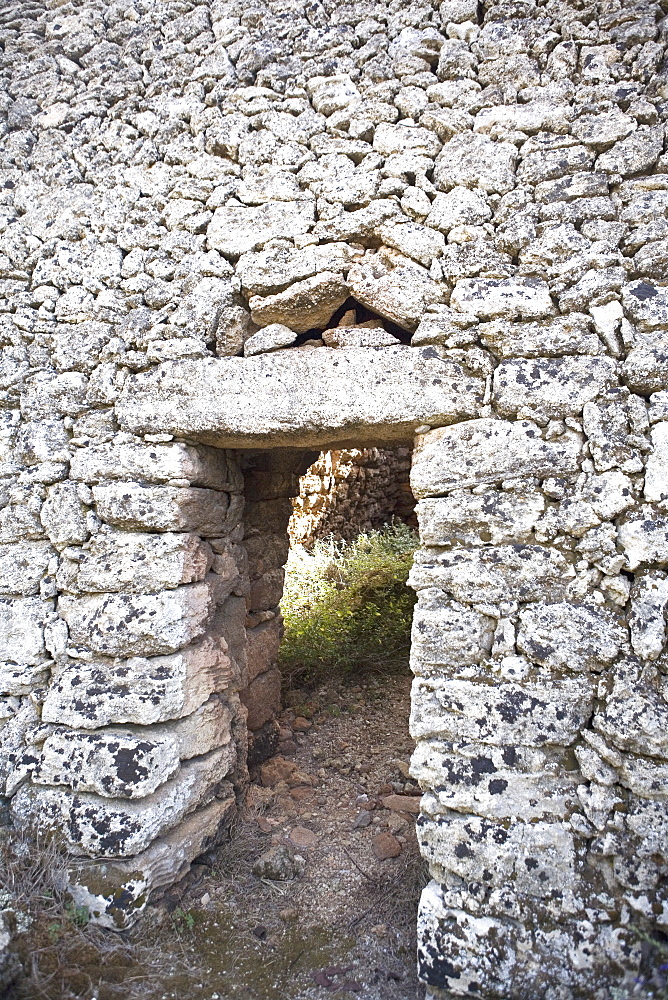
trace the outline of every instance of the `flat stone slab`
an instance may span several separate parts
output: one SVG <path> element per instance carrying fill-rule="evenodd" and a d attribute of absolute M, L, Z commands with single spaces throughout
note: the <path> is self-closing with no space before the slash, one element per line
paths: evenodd
<path fill-rule="evenodd" d="M 247 448 L 334 446 L 346 443 L 410 440 L 419 425 L 441 426 L 476 416 L 484 387 L 484 381 L 468 376 L 458 364 L 441 358 L 433 347 L 417 348 L 402 345 L 378 348 L 320 348 L 311 352 L 287 351 L 247 358 L 213 358 L 168 362 L 151 371 L 131 376 L 116 407 L 121 426 L 137 433 L 181 434 L 218 447 Z"/>

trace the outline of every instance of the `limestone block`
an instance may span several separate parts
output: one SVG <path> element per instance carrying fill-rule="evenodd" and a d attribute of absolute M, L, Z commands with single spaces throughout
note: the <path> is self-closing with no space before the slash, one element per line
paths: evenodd
<path fill-rule="evenodd" d="M 207 582 L 198 582 L 155 594 L 106 594 L 84 597 L 60 596 L 58 604 L 58 612 L 68 625 L 70 643 L 108 656 L 147 656 L 172 653 L 201 637 L 205 632 L 215 610 L 215 591 L 210 577 Z"/>
<path fill-rule="evenodd" d="M 15 823 L 21 827 L 31 826 L 41 831 L 60 830 L 70 852 L 75 855 L 101 858 L 108 857 L 129 857 L 143 851 L 156 839 L 175 826 L 197 807 L 208 804 L 215 796 L 217 787 L 225 775 L 226 750 L 222 749 L 183 763 L 175 777 L 171 778 L 154 793 L 138 800 L 109 799 L 87 792 L 74 792 L 66 788 L 22 785 L 12 799 L 12 813 Z"/>
<path fill-rule="evenodd" d="M 243 345 L 243 352 L 246 357 L 291 346 L 297 340 L 297 334 L 291 329 L 281 323 L 271 323 L 248 338 Z"/>
<path fill-rule="evenodd" d="M 86 376 L 77 372 L 66 372 L 60 373 L 46 370 L 36 372 L 26 384 L 21 396 L 21 411 L 24 419 L 36 421 L 53 419 L 54 416 L 79 416 L 87 407 L 85 396 L 88 383 Z"/>
<path fill-rule="evenodd" d="M 165 532 L 160 534 L 125 532 L 107 528 L 93 537 L 79 564 L 77 585 L 80 590 L 93 593 L 112 592 L 148 593 L 203 580 L 212 565 L 214 556 L 210 546 L 194 534 Z"/>
<path fill-rule="evenodd" d="M 180 763 L 179 751 L 173 742 L 156 739 L 149 728 L 144 737 L 123 733 L 62 731 L 48 736 L 41 751 L 39 763 L 33 770 L 32 779 L 35 784 L 65 786 L 77 792 L 91 792 L 106 798 L 139 799 L 149 795 L 178 771 Z"/>
<path fill-rule="evenodd" d="M 76 483 L 70 482 L 55 483 L 48 489 L 46 499 L 41 509 L 40 519 L 53 545 L 60 549 L 68 545 L 75 545 L 85 542 L 89 536 L 86 516 L 87 510 L 81 501 Z"/>
<path fill-rule="evenodd" d="M 234 795 L 218 799 L 192 813 L 175 827 L 156 840 L 145 850 L 128 861 L 103 861 L 87 866 L 80 863 L 70 871 L 69 891 L 76 905 L 88 908 L 93 921 L 104 927 L 117 930 L 129 927 L 140 917 L 150 899 L 162 888 L 178 882 L 187 872 L 191 862 L 216 843 L 219 832 L 230 826 L 235 812 Z"/>
<path fill-rule="evenodd" d="M 650 170 L 663 151 L 663 128 L 641 128 L 624 139 L 622 139 L 597 158 L 596 169 L 613 174 L 627 176 Z"/>
<path fill-rule="evenodd" d="M 216 209 L 207 230 L 207 241 L 209 247 L 217 250 L 226 256 L 237 257 L 244 253 L 254 250 L 270 240 L 280 238 L 291 238 L 309 232 L 314 222 L 314 203 L 305 201 L 293 202 L 278 202 L 274 201 L 255 207 L 222 206 Z"/>
<path fill-rule="evenodd" d="M 42 600 L 36 597 L 24 597 L 20 598 L 0 598 L 0 662 L 4 661 L 23 666 L 35 666 L 46 660 L 47 652 L 44 643 L 44 625 L 53 610 L 53 602 Z"/>
<path fill-rule="evenodd" d="M 379 226 L 377 231 L 379 237 L 386 246 L 392 247 L 404 255 L 416 261 L 426 267 L 430 266 L 433 260 L 441 257 L 447 248 L 443 234 L 432 229 L 414 222 L 406 221 L 397 222 L 389 221 Z"/>
<path fill-rule="evenodd" d="M 526 407 L 533 407 L 545 417 L 556 419 L 579 414 L 584 406 L 616 383 L 616 361 L 606 357 L 577 357 L 573 358 L 515 359 L 502 362 L 495 370 L 493 384 L 493 396 L 495 407 L 502 416 L 511 416 Z"/>
<path fill-rule="evenodd" d="M 628 616 L 632 647 L 637 656 L 652 661 L 657 659 L 662 653 L 666 639 L 666 626 L 665 613 L 668 606 L 668 578 L 664 572 L 657 570 L 648 570 L 635 575 L 631 590 L 631 610 Z"/>
<path fill-rule="evenodd" d="M 215 490 L 161 486 L 146 486 L 135 483 L 115 483 L 92 487 L 98 516 L 107 524 L 127 530 L 170 531 L 191 531 L 201 535 L 212 536 L 224 534 L 230 529 L 227 494 Z"/>
<path fill-rule="evenodd" d="M 471 132 L 463 132 L 454 136 L 446 143 L 437 159 L 434 171 L 434 184 L 441 190 L 448 190 L 456 185 L 460 185 L 471 188 L 479 187 L 486 192 L 504 194 L 515 187 L 514 171 L 517 160 L 517 151 L 514 145 L 508 142 L 494 142 L 486 136 Z"/>
<path fill-rule="evenodd" d="M 542 279 L 534 278 L 515 279 L 511 278 L 487 279 L 475 279 L 463 278 L 457 282 L 452 294 L 450 304 L 453 309 L 471 313 L 481 319 L 492 319 L 496 317 L 502 317 L 506 319 L 538 319 L 554 315 L 556 311 L 551 299 L 548 286 Z"/>
<path fill-rule="evenodd" d="M 313 106 L 317 112 L 327 117 L 336 111 L 341 110 L 361 101 L 361 96 L 359 90 L 347 74 L 339 74 L 331 76 L 319 76 L 311 77 L 307 83 L 307 91 L 311 98 Z"/>
<path fill-rule="evenodd" d="M 373 147 L 376 152 L 384 156 L 400 153 L 411 153 L 433 158 L 441 151 L 441 144 L 437 136 L 429 130 L 415 125 L 393 124 L 386 122 L 382 122 L 377 125 L 374 135 Z"/>
<path fill-rule="evenodd" d="M 653 505 L 645 504 L 627 514 L 618 529 L 619 541 L 627 556 L 629 569 L 634 570 L 642 564 L 657 563 L 661 565 L 668 563 L 668 517 Z"/>
<path fill-rule="evenodd" d="M 124 434 L 117 434 L 113 441 L 76 449 L 72 457 L 70 474 L 73 479 L 91 483 L 107 480 L 123 479 L 153 483 L 164 483 L 173 480 L 187 480 L 190 485 L 220 490 L 238 489 L 240 485 L 238 473 L 227 461 L 225 454 L 220 450 L 174 442 L 158 444 L 145 442 Z"/>
<path fill-rule="evenodd" d="M 641 331 L 648 331 L 668 327 L 668 288 L 662 286 L 658 287 L 642 278 L 622 287 L 622 300 L 625 311 L 630 320 L 637 324 Z"/>
<path fill-rule="evenodd" d="M 363 263 L 352 265 L 348 275 L 348 282 L 352 295 L 361 303 L 392 322 L 409 331 L 414 331 L 427 306 L 443 300 L 443 289 L 431 279 L 426 271 L 417 265 L 399 264 L 392 268 L 379 261 L 368 260 Z"/>
<path fill-rule="evenodd" d="M 69 439 L 62 419 L 43 419 L 24 422 L 19 429 L 16 438 L 16 445 L 15 456 L 24 465 L 32 466 L 44 462 L 67 462 L 70 458 L 70 450 Z"/>
<path fill-rule="evenodd" d="M 450 601 L 443 592 L 435 588 L 419 590 L 417 604 L 414 612 L 411 636 L 411 667 L 414 673 L 422 677 L 438 676 L 449 665 L 457 667 L 479 662 L 491 649 L 495 622 L 491 618 L 454 601 Z"/>
<path fill-rule="evenodd" d="M 645 472 L 644 495 L 648 501 L 658 501 L 668 500 L 668 421 L 662 421 L 657 423 L 652 427 L 651 434 L 652 451 L 647 459 Z"/>
<path fill-rule="evenodd" d="M 169 427 L 222 447 L 268 448 L 278 444 L 308 447 L 363 440 L 407 440 L 419 424 L 439 425 L 475 415 L 481 395 L 480 380 L 467 377 L 458 365 L 441 359 L 433 348 L 416 349 L 402 345 L 384 348 L 323 348 L 308 352 L 277 352 L 244 359 L 229 358 L 171 363 L 129 379 L 116 409 L 122 425 L 149 433 L 168 432 Z M 159 518 L 152 514 L 149 526 L 169 530 L 192 527 L 173 523 L 175 516 Z M 102 495 L 102 488 L 95 486 L 94 494 Z"/>
<path fill-rule="evenodd" d="M 247 724 L 249 731 L 257 730 L 276 714 L 281 708 L 281 675 L 279 669 L 273 668 L 257 676 L 241 694 L 241 700 L 248 710 Z"/>
<path fill-rule="evenodd" d="M 323 331 L 322 338 L 326 346 L 331 347 L 380 347 L 397 345 L 400 341 L 391 334 L 381 329 L 360 327 L 338 327 Z"/>
<path fill-rule="evenodd" d="M 248 681 L 252 682 L 259 674 L 263 673 L 276 665 L 279 646 L 284 633 L 282 617 L 278 616 L 253 628 L 247 629 L 247 649 Z"/>
<path fill-rule="evenodd" d="M 236 746 L 232 739 L 231 730 L 233 715 L 229 705 L 221 696 L 214 694 L 202 705 L 189 715 L 180 719 L 151 726 L 150 730 L 137 726 L 124 726 L 122 731 L 131 733 L 138 738 L 143 738 L 150 732 L 152 738 L 168 742 L 175 747 L 181 761 L 203 755 L 214 749 L 226 747 L 230 756 L 230 767 L 233 766 Z M 106 731 L 111 734 L 117 730 L 110 726 Z"/>
<path fill-rule="evenodd" d="M 422 543 L 430 546 L 449 545 L 478 546 L 490 543 L 495 545 L 519 542 L 526 543 L 534 540 L 533 531 L 545 509 L 545 498 L 541 492 L 503 492 L 491 490 L 481 495 L 453 494 L 445 498 L 419 500 L 416 509 Z"/>
<path fill-rule="evenodd" d="M 260 576 L 251 580 L 249 599 L 249 611 L 267 611 L 276 607 L 279 603 L 283 594 L 284 572 L 282 566 L 268 570 Z"/>
<path fill-rule="evenodd" d="M 207 638 L 200 643 L 173 655 L 150 658 L 136 657 L 116 662 L 92 661 L 71 661 L 54 675 L 45 698 L 42 714 L 43 721 L 62 723 L 75 728 L 94 729 L 111 724 L 126 724 L 150 725 L 189 716 L 208 700 L 213 691 L 222 691 L 232 679 L 233 669 L 223 641 Z"/>
<path fill-rule="evenodd" d="M 428 740 L 419 742 L 411 760 L 411 774 L 429 794 L 426 799 L 427 813 L 432 800 L 436 814 L 451 810 L 463 813 L 472 813 L 492 820 L 521 816 L 527 823 L 551 817 L 566 819 L 571 811 L 580 777 L 576 771 L 566 770 L 563 751 L 521 746 L 504 747 L 470 744 L 453 744 L 438 740 Z"/>
<path fill-rule="evenodd" d="M 474 132 L 489 133 L 499 130 L 506 132 L 520 131 L 529 134 L 547 132 L 559 134 L 569 132 L 573 112 L 567 104 L 556 104 L 535 100 L 527 104 L 501 105 L 491 108 L 484 108 L 475 116 Z"/>
<path fill-rule="evenodd" d="M 635 664 L 620 664 L 615 670 L 604 707 L 595 715 L 592 723 L 593 727 L 615 746 L 621 749 L 646 756 L 658 757 L 664 760 L 668 758 L 668 680 L 651 666 L 642 670 Z"/>
<path fill-rule="evenodd" d="M 237 264 L 236 273 L 241 280 L 244 291 L 248 294 L 269 295 L 280 291 L 293 283 L 325 271 L 330 272 L 345 273 L 360 253 L 341 241 L 327 244 L 308 246 L 300 250 L 284 246 L 275 247 L 256 253 L 248 253 L 241 256 Z"/>
<path fill-rule="evenodd" d="M 522 420 L 513 422 L 482 418 L 446 428 L 439 428 L 419 436 L 414 453 L 411 475 L 411 486 L 414 496 L 420 498 L 447 493 L 454 489 L 490 484 L 517 477 L 532 476 L 572 475 L 578 471 L 581 440 L 577 434 L 566 434 L 554 441 L 543 441 L 539 426 L 530 421 Z"/>
<path fill-rule="evenodd" d="M 542 321 L 508 323 L 500 320 L 480 324 L 478 331 L 482 344 L 493 353 L 501 357 L 522 357 L 526 358 L 557 357 L 576 354 L 589 355 L 596 355 L 602 352 L 601 341 L 591 329 L 591 317 L 581 313 L 570 313 L 564 316 L 558 316 Z"/>
<path fill-rule="evenodd" d="M 12 544 L 0 545 L 0 595 L 5 596 L 11 595 L 32 596 L 38 594 L 40 581 L 47 575 L 49 562 L 55 554 L 50 544 L 42 541 L 23 541 Z"/>
<path fill-rule="evenodd" d="M 46 661 L 35 665 L 18 665 L 14 663 L 0 662 L 0 695 L 15 697 L 29 695 L 37 688 L 44 687 L 47 681 L 50 661 Z"/>
<path fill-rule="evenodd" d="M 546 604 L 539 602 L 522 610 L 519 617 L 520 625 L 517 636 L 517 647 L 533 662 L 554 668 L 576 671 L 601 670 L 616 658 L 627 636 L 626 629 L 622 627 L 614 614 L 606 609 L 595 606 L 581 605 L 565 602 Z"/>
<path fill-rule="evenodd" d="M 520 684 L 515 682 L 477 683 L 471 680 L 446 678 L 416 679 L 413 683 L 410 731 L 415 740 L 435 738 L 454 741 L 472 741 L 499 746 L 541 746 L 546 745 L 567 746 L 574 742 L 592 714 L 595 689 L 592 682 L 582 676 L 550 680 L 545 678 Z"/>
<path fill-rule="evenodd" d="M 630 435 L 629 416 L 624 396 L 625 390 L 623 389 L 612 393 L 606 398 L 586 403 L 583 409 L 583 427 L 587 436 L 591 455 L 597 472 L 603 472 L 617 467 L 628 473 L 643 471 L 643 463 L 637 448 L 637 439 L 632 439 Z"/>
<path fill-rule="evenodd" d="M 635 505 L 632 479 L 620 471 L 612 470 L 600 474 L 587 476 L 582 489 L 583 497 L 592 508 L 597 516 L 603 520 L 611 520 Z"/>
<path fill-rule="evenodd" d="M 668 332 L 664 330 L 656 330 L 650 334 L 639 333 L 626 359 L 621 366 L 621 377 L 625 384 L 634 392 L 647 395 L 668 388 Z M 664 307 L 665 316 L 663 322 L 668 326 L 668 302 Z"/>
<path fill-rule="evenodd" d="M 540 899 L 571 884 L 575 875 L 575 854 L 572 831 L 565 822 L 505 822 L 439 811 L 434 815 L 424 814 L 417 830 L 422 854 L 436 870 L 451 873 L 469 883 L 474 881 L 481 871 L 487 871 L 490 876 L 486 883 L 492 890 L 512 880 L 516 892 Z M 427 795 L 423 807 L 435 804 L 434 797 Z"/>
<path fill-rule="evenodd" d="M 596 150 L 604 150 L 626 137 L 637 128 L 637 123 L 633 118 L 622 113 L 616 106 L 612 111 L 595 114 L 583 114 L 572 123 L 572 133 L 584 144 Z"/>
<path fill-rule="evenodd" d="M 426 225 L 447 234 L 455 226 L 466 225 L 476 226 L 488 221 L 492 217 L 492 212 L 485 198 L 476 192 L 464 187 L 458 186 L 453 188 L 446 194 L 437 194 L 431 205 L 431 209 L 426 219 Z"/>
<path fill-rule="evenodd" d="M 295 283 L 284 291 L 266 297 L 254 296 L 249 300 L 253 322 L 263 327 L 272 324 L 283 324 L 298 333 L 305 332 L 313 328 L 322 328 L 326 326 L 333 314 L 348 298 L 348 288 L 342 276 L 335 272 L 324 272 Z"/>

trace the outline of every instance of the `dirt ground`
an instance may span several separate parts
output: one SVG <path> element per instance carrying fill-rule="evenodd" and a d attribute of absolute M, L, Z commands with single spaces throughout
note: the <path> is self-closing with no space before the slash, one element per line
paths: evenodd
<path fill-rule="evenodd" d="M 163 1000 L 314 1000 L 333 994 L 370 1000 L 417 1000 L 424 995 L 415 974 L 415 925 L 417 898 L 427 875 L 418 853 L 413 824 L 420 797 L 407 772 L 412 745 L 408 731 L 410 677 L 393 676 L 352 685 L 331 684 L 308 696 L 294 691 L 288 696 L 292 707 L 283 713 L 279 755 L 255 770 L 247 813 L 232 842 L 212 853 L 154 910 L 154 922 L 169 921 L 178 928 L 188 977 L 175 976 L 159 996 Z M 277 854 L 293 878 L 266 878 L 255 863 L 271 848 L 287 847 Z"/>

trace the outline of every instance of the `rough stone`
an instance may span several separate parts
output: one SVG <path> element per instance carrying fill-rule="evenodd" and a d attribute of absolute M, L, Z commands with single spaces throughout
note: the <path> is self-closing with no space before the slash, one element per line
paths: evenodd
<path fill-rule="evenodd" d="M 323 272 L 315 276 L 296 282 L 284 291 L 262 298 L 254 295 L 250 300 L 251 314 L 254 322 L 262 327 L 272 324 L 281 324 L 298 333 L 305 332 L 313 328 L 324 328 L 334 313 L 348 298 L 348 288 L 340 274 L 333 272 Z"/>
<path fill-rule="evenodd" d="M 54 555 L 54 550 L 48 542 L 26 541 L 0 546 L 0 596 L 18 595 L 28 597 L 38 594 L 40 583 L 47 574 L 50 561 Z"/>
<path fill-rule="evenodd" d="M 227 494 L 212 490 L 164 486 L 147 486 L 137 483 L 117 483 L 94 486 L 92 490 L 97 512 L 101 519 L 109 525 L 131 531 L 189 531 L 208 536 L 217 536 L 225 533 L 228 526 L 228 501 Z"/>
<path fill-rule="evenodd" d="M 280 323 L 272 323 L 248 338 L 243 345 L 244 356 L 250 356 L 292 346 L 298 335 L 290 328 Z"/>
<path fill-rule="evenodd" d="M 615 384 L 616 364 L 612 359 L 601 357 L 526 359 L 515 359 L 502 362 L 495 371 L 493 394 L 496 407 L 502 416 L 511 417 L 526 408 L 533 408 L 543 416 L 554 419 L 578 415 L 583 407 Z"/>
<path fill-rule="evenodd" d="M 642 505 L 626 515 L 618 530 L 619 541 L 627 557 L 629 569 L 635 570 L 642 564 L 657 563 L 662 566 L 668 563 L 668 517 L 660 512 L 658 508 L 652 505 Z"/>
<path fill-rule="evenodd" d="M 602 353 L 600 340 L 592 330 L 590 317 L 580 313 L 569 313 L 568 315 L 555 317 L 546 321 L 508 323 L 501 320 L 480 324 L 478 331 L 482 344 L 489 350 L 500 357 L 512 357 L 535 358 L 558 357 L 576 354 L 595 355 Z"/>
<path fill-rule="evenodd" d="M 558 670 L 579 671 L 589 670 L 600 671 L 612 662 L 618 655 L 626 637 L 626 631 L 609 611 L 592 606 L 562 602 L 553 604 L 536 603 L 520 612 L 520 625 L 517 636 L 517 648 L 532 661 Z"/>
<path fill-rule="evenodd" d="M 382 261 L 374 262 L 352 265 L 348 275 L 348 282 L 352 295 L 361 303 L 387 319 L 408 331 L 414 330 L 427 306 L 443 300 L 443 290 L 431 279 L 425 270 L 406 261 L 394 267 L 388 266 Z"/>
<path fill-rule="evenodd" d="M 480 398 L 479 380 L 467 378 L 459 366 L 440 359 L 433 349 L 398 346 L 386 348 L 344 348 L 262 355 L 249 359 L 222 359 L 164 365 L 155 373 L 141 374 L 130 380 L 118 408 L 120 421 L 136 430 L 153 433 L 171 433 L 170 427 L 223 447 L 269 447 L 280 438 L 282 444 L 306 447 L 355 439 L 409 439 L 418 424 L 440 424 L 474 415 Z M 168 518 L 161 518 L 161 529 L 190 529 L 190 525 L 174 525 L 177 510 Z M 172 509 L 181 491 L 175 491 L 175 498 L 168 497 Z M 284 394 L 281 387 L 290 384 L 290 394 Z M 149 514 L 151 527 L 157 523 L 155 515 Z"/>
<path fill-rule="evenodd" d="M 202 581 L 213 564 L 214 553 L 197 535 L 166 532 L 155 534 L 109 530 L 98 533 L 92 538 L 78 565 L 76 584 L 81 591 L 93 593 L 114 592 L 148 593 Z"/>
<path fill-rule="evenodd" d="M 549 294 L 548 286 L 540 279 L 527 278 L 520 280 L 503 279 L 461 279 L 456 285 L 451 297 L 451 308 L 464 312 L 469 312 L 482 319 L 492 319 L 496 317 L 502 317 L 506 319 L 532 319 L 552 316 L 556 311 Z"/>
<path fill-rule="evenodd" d="M 224 255 L 234 258 L 263 246 L 272 239 L 296 237 L 306 233 L 312 228 L 314 220 L 314 211 L 313 204 L 309 202 L 268 202 L 257 207 L 226 206 L 217 208 L 207 230 L 207 239 L 209 247 L 217 250 Z"/>

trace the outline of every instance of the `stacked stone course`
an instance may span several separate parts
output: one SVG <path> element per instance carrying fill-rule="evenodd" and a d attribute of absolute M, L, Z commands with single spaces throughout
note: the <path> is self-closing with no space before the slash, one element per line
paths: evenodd
<path fill-rule="evenodd" d="M 120 3 L 14 0 L 0 10 L 0 772 L 15 823 L 58 827 L 79 867 L 74 891 L 103 921 L 125 924 L 227 826 L 244 782 L 249 712 L 253 753 L 271 746 L 282 565 L 295 480 L 322 449 L 415 444 L 412 480 L 422 537 L 411 580 L 419 596 L 414 628 L 413 770 L 426 792 L 417 829 L 433 876 L 419 907 L 420 970 L 430 995 L 610 1000 L 612 987 L 637 974 L 643 961 L 638 935 L 665 931 L 667 917 L 668 217 L 668 5 L 661 2 L 395 0 L 302 4 L 292 0 L 124 0 Z"/>

